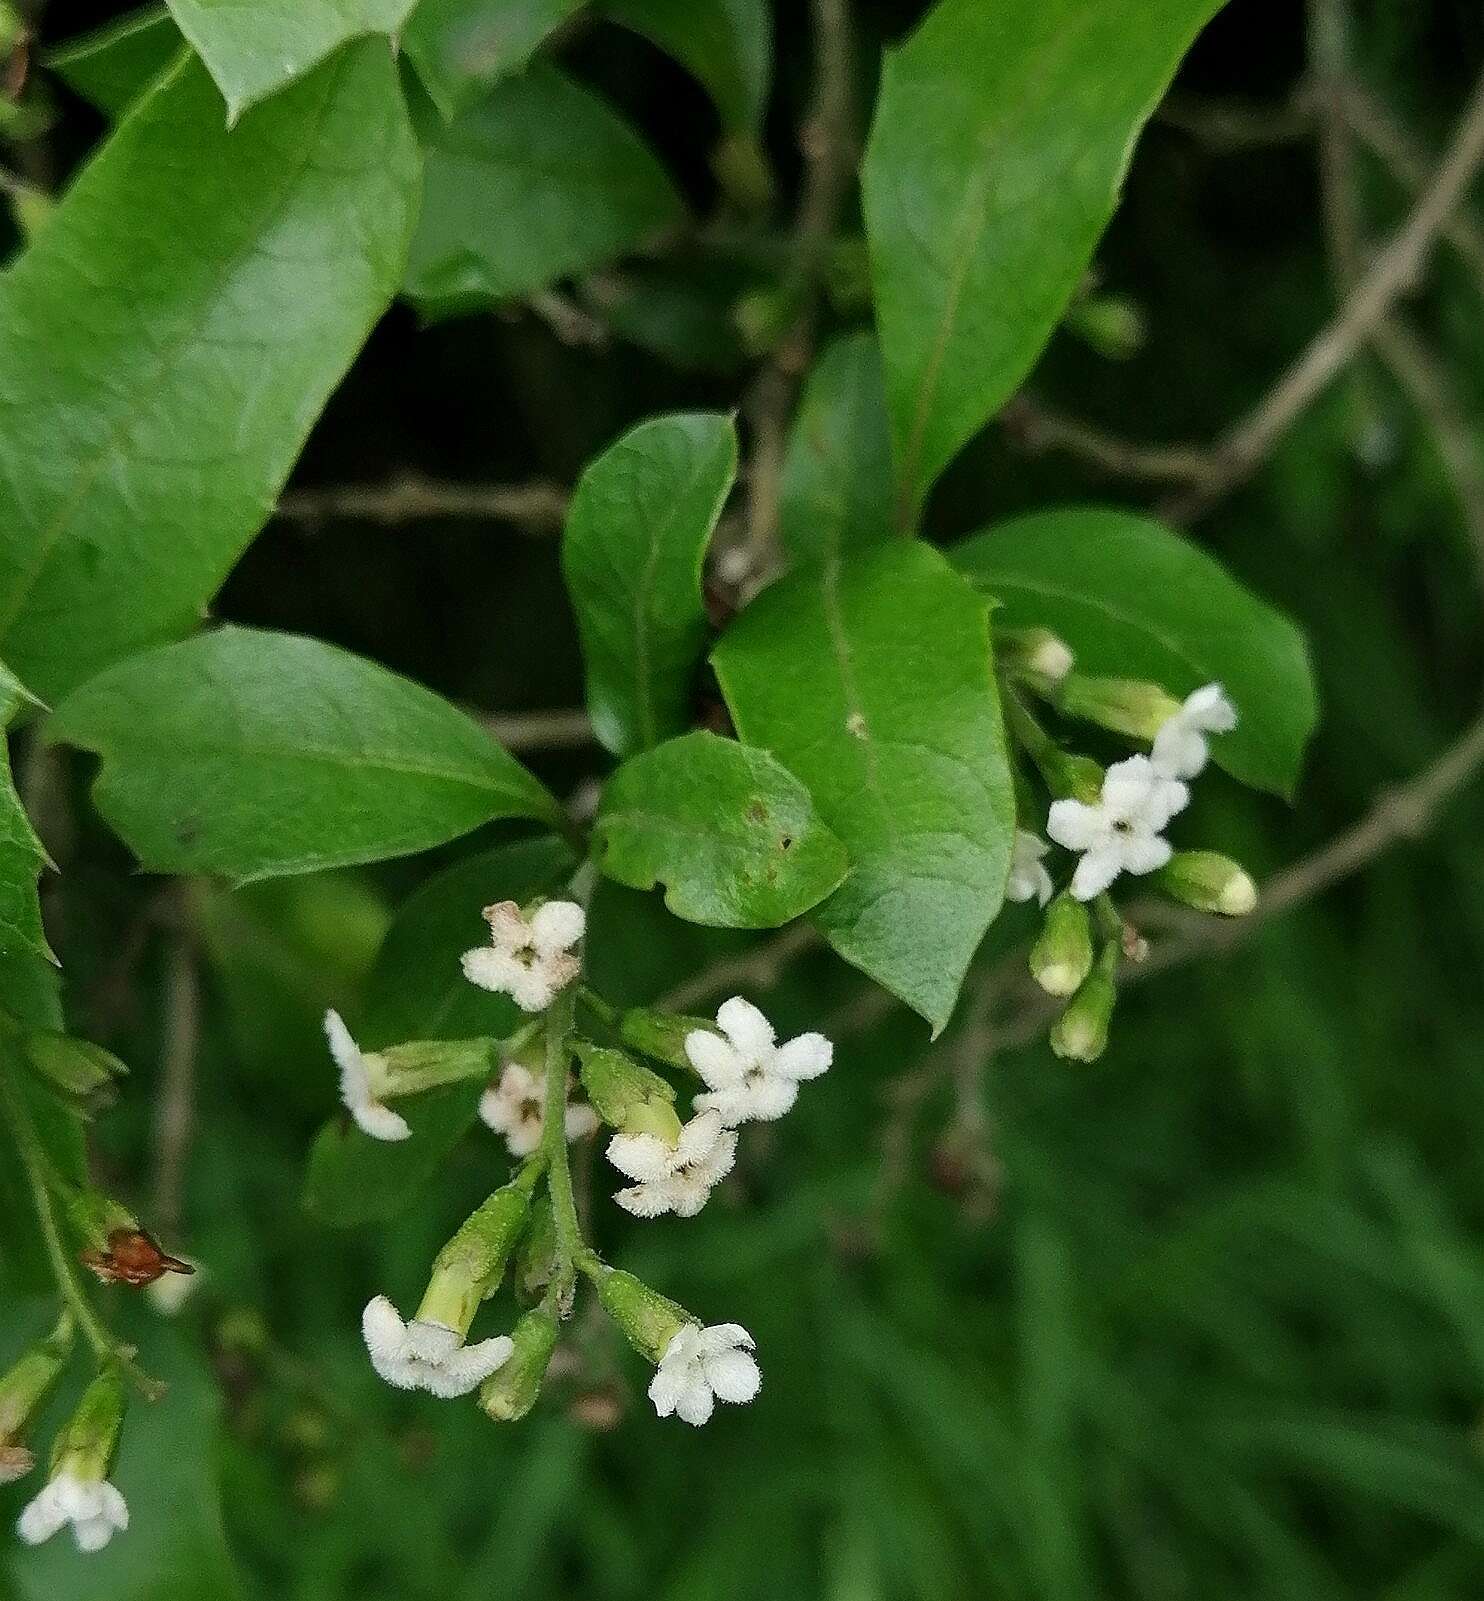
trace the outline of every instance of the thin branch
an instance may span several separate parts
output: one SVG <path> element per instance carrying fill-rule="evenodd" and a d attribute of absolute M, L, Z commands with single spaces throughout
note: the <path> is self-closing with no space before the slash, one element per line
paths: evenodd
<path fill-rule="evenodd" d="M 532 532 L 548 533 L 560 530 L 566 515 L 569 494 L 557 484 L 538 480 L 523 484 L 482 484 L 435 480 L 408 472 L 382 485 L 345 485 L 291 490 L 282 496 L 274 513 L 278 519 L 312 527 L 336 519 L 392 525 L 419 520 L 467 519 L 511 522 Z"/>
<path fill-rule="evenodd" d="M 1213 469 L 1206 479 L 1166 508 L 1167 514 L 1180 521 L 1199 515 L 1251 475 L 1287 429 L 1335 377 L 1403 294 L 1415 287 L 1442 226 L 1459 205 L 1484 158 L 1484 81 L 1482 77 L 1472 94 L 1449 149 L 1406 223 L 1374 260 L 1330 324 L 1313 339 L 1307 349 L 1252 411 L 1226 432 L 1213 449 Z"/>
<path fill-rule="evenodd" d="M 1058 451 L 1066 453 L 1094 468 L 1112 475 L 1161 483 L 1196 484 L 1207 479 L 1215 468 L 1210 452 L 1194 446 L 1141 444 L 1118 437 L 1047 407 L 1024 392 L 1007 403 L 999 417 L 1014 446 L 1033 456 Z"/>
<path fill-rule="evenodd" d="M 820 938 L 814 926 L 801 920 L 738 956 L 719 960 L 665 994 L 655 1005 L 667 1010 L 684 1011 L 725 990 L 738 991 L 748 987 L 764 990 L 776 984 L 794 957 L 816 946 Z"/>
<path fill-rule="evenodd" d="M 153 1124 L 153 1187 L 152 1220 L 166 1239 L 178 1235 L 181 1225 L 184 1184 L 194 1129 L 196 1068 L 199 1040 L 199 983 L 194 940 L 185 928 L 172 939 L 167 963 L 161 1073 Z"/>
<path fill-rule="evenodd" d="M 570 749 L 583 748 L 596 742 L 590 714 L 582 708 L 548 711 L 490 715 L 480 719 L 482 726 L 506 749 L 516 752 L 545 749 Z"/>
<path fill-rule="evenodd" d="M 1249 103 L 1215 100 L 1170 94 L 1160 106 L 1155 120 L 1186 134 L 1220 153 L 1238 153 L 1297 142 L 1307 137 L 1312 129 L 1311 109 L 1301 95 L 1275 106 L 1256 106 Z"/>

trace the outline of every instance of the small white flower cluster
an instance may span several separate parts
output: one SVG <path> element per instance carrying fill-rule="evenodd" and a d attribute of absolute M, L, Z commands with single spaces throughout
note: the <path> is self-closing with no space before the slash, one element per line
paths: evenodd
<path fill-rule="evenodd" d="M 1149 756 L 1136 755 L 1112 764 L 1105 773 L 1098 801 L 1090 804 L 1074 799 L 1057 799 L 1050 808 L 1045 830 L 1052 840 L 1080 856 L 1070 888 L 1074 898 L 1087 902 L 1108 888 L 1121 873 L 1143 875 L 1165 866 L 1173 852 L 1162 832 L 1190 800 L 1188 782 L 1203 770 L 1209 757 L 1208 735 L 1228 732 L 1236 726 L 1237 712 L 1218 683 L 1195 690 L 1156 733 Z M 1034 898 L 1044 905 L 1052 893 L 1052 881 L 1041 860 L 1048 847 L 1034 835 L 1017 832 L 1006 898 L 1022 902 Z"/>
<path fill-rule="evenodd" d="M 491 944 L 465 952 L 460 962 L 467 980 L 491 992 L 509 994 L 526 1013 L 538 1013 L 549 1007 L 556 995 L 579 975 L 580 962 L 571 949 L 584 937 L 585 917 L 582 907 L 573 901 L 546 901 L 527 919 L 513 901 L 501 902 L 485 908 L 482 914 L 490 927 Z"/>
<path fill-rule="evenodd" d="M 401 1389 L 421 1389 L 443 1399 L 466 1395 L 508 1361 L 515 1347 L 509 1336 L 497 1336 L 466 1346 L 457 1330 L 441 1323 L 415 1318 L 406 1323 L 388 1298 L 378 1295 L 367 1304 L 362 1317 L 362 1333 L 374 1370 L 386 1382 Z"/>
<path fill-rule="evenodd" d="M 680 1329 L 667 1344 L 647 1392 L 659 1418 L 675 1415 L 697 1427 L 709 1420 L 717 1399 L 733 1404 L 746 1404 L 761 1390 L 761 1373 L 752 1354 L 754 1343 L 747 1331 L 737 1323 L 703 1327 L 691 1322 Z"/>
<path fill-rule="evenodd" d="M 115 1533 L 126 1530 L 130 1521 L 127 1505 L 121 1492 L 106 1479 L 87 1479 L 65 1471 L 56 1473 L 22 1511 L 16 1526 L 20 1539 L 31 1546 L 46 1541 L 70 1522 L 77 1549 L 88 1554 L 105 1548 Z"/>
<path fill-rule="evenodd" d="M 499 1080 L 486 1089 L 479 1103 L 479 1116 L 492 1131 L 503 1136 L 510 1154 L 519 1160 L 534 1153 L 540 1145 L 544 1128 L 545 1075 L 533 1072 L 517 1060 L 504 1064 Z M 565 1116 L 565 1134 L 569 1143 L 595 1133 L 600 1121 L 591 1107 L 579 1102 L 568 1102 Z"/>
<path fill-rule="evenodd" d="M 778 1046 L 775 1030 L 760 1010 L 739 996 L 721 1005 L 716 1018 L 720 1036 L 708 1029 L 692 1030 L 683 1041 L 687 1058 L 708 1089 L 694 1099 L 694 1114 L 671 1145 L 652 1133 L 616 1134 L 606 1147 L 609 1161 L 635 1184 L 616 1193 L 616 1202 L 635 1216 L 649 1218 L 672 1212 L 685 1218 L 696 1214 L 735 1163 L 738 1125 L 748 1121 L 776 1121 L 795 1104 L 800 1082 L 821 1076 L 832 1063 L 833 1046 L 823 1035 L 809 1032 Z"/>

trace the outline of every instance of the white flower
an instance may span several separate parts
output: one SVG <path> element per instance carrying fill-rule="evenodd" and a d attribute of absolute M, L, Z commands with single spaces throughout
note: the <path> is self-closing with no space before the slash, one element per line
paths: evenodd
<path fill-rule="evenodd" d="M 581 965 L 570 949 L 583 937 L 585 921 L 582 907 L 571 901 L 547 901 L 527 920 L 514 902 L 505 901 L 484 909 L 483 914 L 490 927 L 491 945 L 468 951 L 461 957 L 464 974 L 471 982 L 492 992 L 509 994 L 525 1012 L 545 1011 L 559 991 L 577 977 Z"/>
<path fill-rule="evenodd" d="M 1107 888 L 1121 872 L 1147 874 L 1166 864 L 1173 851 L 1161 834 L 1170 819 L 1188 803 L 1186 785 L 1163 774 L 1145 756 L 1134 756 L 1108 767 L 1097 804 L 1090 805 L 1074 799 L 1060 799 L 1051 804 L 1046 831 L 1056 843 L 1082 854 L 1072 881 L 1072 896 L 1086 902 Z"/>
<path fill-rule="evenodd" d="M 708 1087 L 693 1103 L 699 1112 L 716 1111 L 725 1125 L 734 1126 L 750 1120 L 769 1121 L 783 1116 L 795 1103 L 800 1082 L 818 1077 L 831 1066 L 833 1046 L 819 1033 L 806 1033 L 778 1047 L 774 1029 L 761 1011 L 741 997 L 734 997 L 721 1005 L 715 1017 L 725 1039 L 708 1030 L 692 1030 L 683 1041 L 687 1058 Z"/>
<path fill-rule="evenodd" d="M 123 1496 L 113 1484 L 104 1479 L 84 1479 L 64 1470 L 56 1474 L 24 1508 L 17 1522 L 17 1533 L 25 1543 L 34 1545 L 48 1540 L 66 1524 L 71 1522 L 76 1546 L 83 1552 L 97 1552 L 107 1545 L 115 1532 L 126 1530 L 129 1522 L 128 1508 Z"/>
<path fill-rule="evenodd" d="M 1053 882 L 1042 860 L 1050 847 L 1036 835 L 1024 830 L 1017 830 L 1014 837 L 1011 862 L 1004 897 L 1013 903 L 1023 903 L 1035 899 L 1040 906 L 1045 906 L 1053 893 Z"/>
<path fill-rule="evenodd" d="M 682 1327 L 668 1343 L 647 1392 L 660 1418 L 674 1413 L 695 1427 L 710 1419 L 716 1399 L 735 1404 L 744 1404 L 756 1397 L 762 1383 L 759 1368 L 751 1353 L 754 1342 L 745 1329 L 735 1323 L 703 1328 L 693 1323 Z"/>
<path fill-rule="evenodd" d="M 518 1159 L 531 1155 L 539 1146 L 544 1125 L 545 1076 L 533 1073 L 521 1063 L 512 1060 L 505 1065 L 498 1081 L 486 1089 L 479 1102 L 479 1116 L 493 1132 L 503 1135 L 510 1154 Z M 581 1103 L 569 1103 L 566 1108 L 565 1131 L 569 1143 L 595 1132 L 599 1120 L 591 1107 Z"/>
<path fill-rule="evenodd" d="M 1230 732 L 1237 724 L 1237 712 L 1220 685 L 1214 682 L 1194 691 L 1177 711 L 1158 730 L 1152 745 L 1151 760 L 1163 776 L 1173 779 L 1192 779 L 1202 771 L 1209 757 L 1207 734 Z"/>
<path fill-rule="evenodd" d="M 384 1059 L 377 1054 L 362 1052 L 338 1013 L 332 1009 L 325 1013 L 324 1026 L 332 1056 L 340 1071 L 340 1096 L 357 1125 L 371 1138 L 384 1141 L 399 1141 L 408 1138 L 411 1131 L 405 1120 L 377 1097 L 376 1089 L 384 1074 Z"/>
<path fill-rule="evenodd" d="M 422 1389 L 442 1398 L 460 1397 L 475 1388 L 507 1361 L 515 1348 L 509 1336 L 498 1336 L 467 1346 L 457 1331 L 441 1323 L 418 1319 L 405 1323 L 386 1296 L 376 1296 L 365 1306 L 362 1322 L 363 1336 L 375 1371 L 385 1382 L 402 1389 Z"/>
<path fill-rule="evenodd" d="M 652 1133 L 614 1135 L 606 1148 L 609 1161 L 636 1184 L 614 1194 L 617 1203 L 636 1217 L 651 1218 L 670 1212 L 687 1218 L 701 1211 L 713 1187 L 733 1168 L 738 1134 L 725 1126 L 719 1112 L 707 1109 L 684 1125 L 673 1147 Z"/>

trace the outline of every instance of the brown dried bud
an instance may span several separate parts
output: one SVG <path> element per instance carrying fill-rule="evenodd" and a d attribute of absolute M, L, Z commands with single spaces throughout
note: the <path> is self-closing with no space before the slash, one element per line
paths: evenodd
<path fill-rule="evenodd" d="M 107 1249 L 82 1251 L 80 1260 L 104 1283 L 124 1283 L 138 1287 L 149 1285 L 168 1272 L 190 1275 L 195 1271 L 191 1264 L 164 1253 L 152 1238 L 142 1230 L 116 1229 L 109 1234 Z"/>

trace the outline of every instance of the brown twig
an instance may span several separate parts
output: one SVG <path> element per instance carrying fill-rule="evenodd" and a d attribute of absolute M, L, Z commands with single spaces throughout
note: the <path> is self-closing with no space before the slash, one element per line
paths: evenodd
<path fill-rule="evenodd" d="M 516 752 L 544 749 L 570 749 L 586 747 L 596 740 L 590 715 L 582 708 L 559 710 L 490 715 L 480 719 L 482 725 L 506 749 Z"/>
<path fill-rule="evenodd" d="M 180 1234 L 184 1186 L 195 1121 L 195 1087 L 199 1034 L 199 981 L 194 940 L 191 929 L 183 927 L 171 937 L 165 977 L 164 1018 L 160 1079 L 155 1103 L 152 1137 L 153 1161 L 152 1221 L 167 1240 Z"/>
<path fill-rule="evenodd" d="M 558 532 L 565 518 L 569 495 L 558 485 L 540 480 L 522 484 L 481 484 L 434 480 L 409 472 L 383 485 L 345 485 L 291 490 L 282 496 L 274 513 L 278 519 L 309 526 L 337 519 L 392 525 L 419 520 L 465 519 L 506 521 L 538 533 Z"/>
<path fill-rule="evenodd" d="M 1155 120 L 1186 134 L 1220 153 L 1237 153 L 1301 141 L 1312 131 L 1311 108 L 1300 94 L 1284 104 L 1260 106 L 1232 101 L 1221 101 L 1170 94 L 1158 109 Z"/>
<path fill-rule="evenodd" d="M 684 1011 L 726 989 L 740 990 L 748 986 L 764 990 L 776 984 L 794 957 L 818 945 L 820 937 L 812 924 L 800 921 L 737 956 L 719 960 L 668 992 L 655 1004 L 664 1009 Z"/>
<path fill-rule="evenodd" d="M 1162 444 L 1148 445 L 1126 440 L 1051 409 L 1024 392 L 1006 404 L 999 418 L 1016 447 L 1032 455 L 1062 451 L 1092 467 L 1112 475 L 1161 483 L 1194 484 L 1205 480 L 1213 470 L 1212 456 L 1200 447 Z"/>

